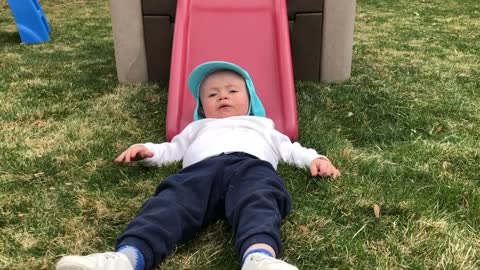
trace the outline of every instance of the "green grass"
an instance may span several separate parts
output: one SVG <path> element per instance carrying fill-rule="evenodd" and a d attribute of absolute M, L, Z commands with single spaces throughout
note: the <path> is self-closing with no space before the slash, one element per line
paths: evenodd
<path fill-rule="evenodd" d="M 425 0 L 405 1 L 357 0 L 352 79 L 341 84 L 296 83 L 299 118 L 299 141 L 328 155 L 344 174 L 339 181 L 312 179 L 306 171 L 280 164 L 279 170 L 293 197 L 293 210 L 282 226 L 284 249 L 281 257 L 303 269 L 480 269 L 480 31 L 480 2 L 476 0 Z M 35 45 L 21 45 L 12 17 L 5 3 L 0 5 L 0 269 L 53 269 L 55 261 L 64 254 L 85 254 L 112 249 L 114 241 L 161 179 L 181 168 L 178 163 L 155 170 L 114 165 L 112 159 L 129 144 L 150 141 L 163 142 L 167 90 L 164 86 L 150 83 L 122 85 L 117 82 L 108 1 L 80 0 L 76 1 L 50 0 L 41 3 L 51 27 L 51 41 Z M 179 246 L 160 269 L 239 269 L 228 225 L 220 222 L 210 226 L 191 242 Z M 374 218 L 373 204 L 381 206 L 380 217 Z"/>

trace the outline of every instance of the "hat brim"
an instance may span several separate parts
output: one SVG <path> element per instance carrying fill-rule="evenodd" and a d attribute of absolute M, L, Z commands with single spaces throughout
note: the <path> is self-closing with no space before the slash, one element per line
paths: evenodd
<path fill-rule="evenodd" d="M 250 78 L 249 74 L 245 70 L 238 66 L 232 63 L 223 61 L 211 61 L 202 64 L 193 69 L 188 79 L 188 87 L 195 98 L 198 98 L 198 93 L 199 87 L 204 78 L 209 74 L 219 70 L 230 70 L 236 72 L 244 78 Z"/>

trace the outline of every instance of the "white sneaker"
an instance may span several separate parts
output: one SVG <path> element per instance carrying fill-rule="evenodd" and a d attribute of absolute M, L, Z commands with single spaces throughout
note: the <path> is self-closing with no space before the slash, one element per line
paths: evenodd
<path fill-rule="evenodd" d="M 123 254 L 115 252 L 107 252 L 105 253 L 98 253 L 85 256 L 66 256 L 62 258 L 57 262 L 56 266 L 56 270 L 134 270 L 127 257 Z"/>
<path fill-rule="evenodd" d="M 242 270 L 298 270 L 298 268 L 281 260 L 277 259 L 261 253 L 253 253 L 248 255 L 243 265 Z"/>

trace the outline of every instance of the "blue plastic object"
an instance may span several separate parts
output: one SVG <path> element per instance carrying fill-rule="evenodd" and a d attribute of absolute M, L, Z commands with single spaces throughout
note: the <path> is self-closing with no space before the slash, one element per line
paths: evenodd
<path fill-rule="evenodd" d="M 44 42 L 49 40 L 49 36 L 50 28 L 43 12 L 38 1 L 39 0 L 7 0 L 7 3 L 12 13 L 17 26 L 20 37 L 22 43 L 37 43 Z"/>

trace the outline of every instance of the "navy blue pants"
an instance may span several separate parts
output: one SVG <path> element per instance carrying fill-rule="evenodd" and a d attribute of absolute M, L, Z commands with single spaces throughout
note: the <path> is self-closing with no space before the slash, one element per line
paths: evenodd
<path fill-rule="evenodd" d="M 283 181 L 277 174 L 271 164 L 248 154 L 237 152 L 212 157 L 187 167 L 177 173 L 166 178 L 158 187 L 154 195 L 145 201 L 139 212 L 120 236 L 117 242 L 117 247 L 124 245 L 134 245 L 144 254 L 146 269 L 151 269 L 161 262 L 173 249 L 179 243 L 189 240 L 204 227 L 213 221 L 225 218 L 231 226 L 233 231 L 236 250 L 241 257 L 248 247 L 256 243 L 265 243 L 270 245 L 278 255 L 281 247 L 280 232 L 280 225 L 282 220 L 288 213 L 290 209 L 290 198 Z"/>

